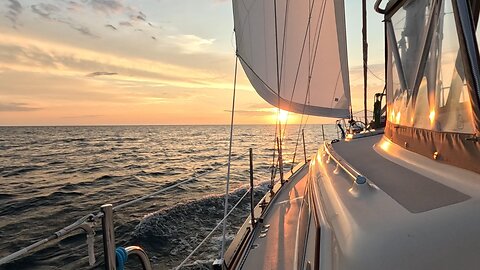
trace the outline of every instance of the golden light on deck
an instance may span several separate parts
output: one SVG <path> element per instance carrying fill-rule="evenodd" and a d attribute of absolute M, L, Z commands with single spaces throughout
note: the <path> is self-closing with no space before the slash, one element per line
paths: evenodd
<path fill-rule="evenodd" d="M 380 148 L 387 152 L 388 152 L 388 151 L 390 147 L 390 142 L 386 140 L 384 141 L 380 144 Z"/>
<path fill-rule="evenodd" d="M 394 122 L 395 116 L 395 112 L 392 108 L 390 115 L 390 121 L 393 122 Z"/>
<path fill-rule="evenodd" d="M 398 112 L 397 113 L 395 119 L 395 123 L 398 124 L 399 124 L 401 119 L 401 115 L 400 111 Z"/>
<path fill-rule="evenodd" d="M 433 109 L 429 114 L 429 119 L 431 124 L 433 124 L 435 120 L 435 112 Z"/>

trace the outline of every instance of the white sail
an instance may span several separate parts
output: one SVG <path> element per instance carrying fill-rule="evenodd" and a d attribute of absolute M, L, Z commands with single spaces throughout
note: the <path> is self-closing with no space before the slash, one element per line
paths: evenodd
<path fill-rule="evenodd" d="M 338 0 L 233 0 L 234 18 L 237 52 L 247 76 L 259 95 L 272 105 L 292 112 L 329 117 L 348 117 L 351 102 L 350 95 L 345 28 L 344 1 Z"/>

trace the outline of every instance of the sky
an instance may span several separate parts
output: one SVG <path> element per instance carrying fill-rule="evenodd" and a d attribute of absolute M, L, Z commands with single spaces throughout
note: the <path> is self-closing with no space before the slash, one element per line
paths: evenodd
<path fill-rule="evenodd" d="M 1 0 L 0 5 L 0 125 L 126 125 L 149 124 L 228 124 L 230 120 L 234 71 L 235 51 L 231 2 L 227 0 L 106 0 Z M 362 110 L 361 28 L 360 1 L 346 0 L 347 34 L 353 111 Z M 274 124 L 276 110 L 258 96 L 240 69 L 237 86 L 235 124 Z M 372 107 L 373 93 L 383 90 L 383 29 L 380 16 L 373 12 L 373 0 L 368 2 L 369 10 L 369 102 Z M 324 123 L 332 120 L 309 116 L 309 123 Z M 291 115 L 289 122 L 294 123 L 300 120 L 300 115 Z"/>

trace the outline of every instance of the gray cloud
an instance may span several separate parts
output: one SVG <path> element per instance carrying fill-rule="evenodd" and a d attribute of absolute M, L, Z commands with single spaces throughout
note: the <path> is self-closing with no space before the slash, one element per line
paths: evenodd
<path fill-rule="evenodd" d="M 126 21 L 123 21 L 118 24 L 122 26 L 132 27 L 133 26 L 130 22 Z"/>
<path fill-rule="evenodd" d="M 113 30 L 117 30 L 118 29 L 114 26 L 110 24 L 108 24 L 104 26 Z"/>
<path fill-rule="evenodd" d="M 74 1 L 70 1 L 69 0 L 67 9 L 71 11 L 77 11 L 82 10 L 84 6 L 79 3 L 78 3 Z"/>
<path fill-rule="evenodd" d="M 29 111 L 33 111 L 40 110 L 40 108 L 32 107 L 28 104 L 24 103 L 0 103 L 0 112 L 16 112 Z"/>
<path fill-rule="evenodd" d="M 57 6 L 50 4 L 41 3 L 36 5 L 32 5 L 31 8 L 32 12 L 47 20 L 48 20 L 64 24 L 68 26 L 72 29 L 84 35 L 89 37 L 98 38 L 98 36 L 92 33 L 89 28 L 73 21 L 71 18 L 67 17 L 61 18 L 61 9 Z"/>
<path fill-rule="evenodd" d="M 21 4 L 16 0 L 8 0 L 9 4 L 7 7 L 9 9 L 6 14 L 5 17 L 11 21 L 13 25 L 14 28 L 16 28 L 17 24 L 18 17 L 21 13 L 23 10 L 23 8 Z"/>
<path fill-rule="evenodd" d="M 146 15 L 142 12 L 140 11 L 136 14 L 134 14 L 129 17 L 133 20 L 137 20 L 146 21 Z"/>
<path fill-rule="evenodd" d="M 110 72 L 96 71 L 98 72 L 93 72 L 86 75 L 86 77 L 90 77 L 103 76 L 107 76 L 118 75 L 118 73 L 114 72 Z"/>
<path fill-rule="evenodd" d="M 56 13 L 60 11 L 60 8 L 52 4 L 40 3 L 41 4 L 33 5 L 31 7 L 32 12 L 40 16 L 45 19 L 52 20 L 57 20 L 52 17 L 52 16 L 55 12 Z"/>
<path fill-rule="evenodd" d="M 104 12 L 105 14 L 109 14 L 119 12 L 123 10 L 125 8 L 121 2 L 117 0 L 92 0 L 89 2 L 93 9 Z"/>

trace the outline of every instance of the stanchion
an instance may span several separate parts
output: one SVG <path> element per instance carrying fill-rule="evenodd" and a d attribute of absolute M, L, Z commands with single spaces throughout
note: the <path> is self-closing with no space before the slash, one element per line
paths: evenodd
<path fill-rule="evenodd" d="M 255 227 L 256 223 L 254 215 L 254 186 L 253 179 L 254 181 L 253 168 L 253 149 L 251 148 L 249 149 L 250 159 L 250 200 L 251 220 L 252 228 Z"/>

